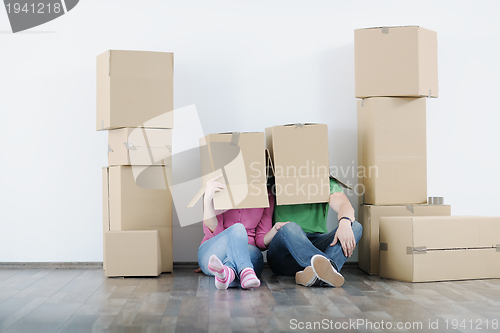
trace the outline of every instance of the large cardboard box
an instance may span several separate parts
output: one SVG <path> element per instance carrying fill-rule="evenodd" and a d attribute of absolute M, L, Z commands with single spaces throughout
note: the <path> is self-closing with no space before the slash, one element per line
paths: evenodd
<path fill-rule="evenodd" d="M 207 181 L 219 175 L 224 175 L 218 181 L 227 185 L 226 189 L 214 194 L 214 208 L 218 210 L 225 209 L 269 207 L 267 187 L 267 176 L 265 144 L 265 136 L 263 132 L 247 133 L 234 132 L 232 133 L 210 134 L 200 139 L 201 168 L 202 176 L 202 187 L 187 206 L 192 207 L 203 195 Z"/>
<path fill-rule="evenodd" d="M 382 277 L 414 282 L 493 278 L 500 278 L 500 227 L 500 217 L 458 216 L 429 216 L 425 217 L 380 217 L 380 276 Z"/>
<path fill-rule="evenodd" d="M 447 205 L 398 205 L 388 206 L 360 205 L 358 221 L 363 225 L 363 233 L 358 244 L 358 264 L 360 268 L 368 274 L 379 275 L 379 223 L 381 217 L 390 216 L 447 216 L 451 215 L 451 206 Z"/>
<path fill-rule="evenodd" d="M 136 51 L 109 50 L 97 57 L 97 117 L 96 130 L 104 130 L 125 127 L 173 128 L 173 100 L 173 53 Z"/>
<path fill-rule="evenodd" d="M 376 97 L 359 100 L 357 105 L 358 127 L 358 170 L 359 182 L 364 188 L 364 204 L 385 205 L 422 204 L 427 202 L 427 167 L 426 144 L 426 98 L 402 98 Z"/>
<path fill-rule="evenodd" d="M 112 166 L 117 165 L 171 165 L 172 145 L 172 129 L 129 128 L 122 128 L 108 131 L 108 164 Z"/>
<path fill-rule="evenodd" d="M 324 202 L 328 202 L 330 196 L 329 173 L 328 128 L 326 124 L 291 124 L 266 128 L 266 143 L 273 163 L 275 180 L 276 203 L 279 205 Z"/>
<path fill-rule="evenodd" d="M 104 275 L 108 277 L 123 276 L 157 276 L 161 274 L 161 265 L 160 234 L 158 230 L 148 230 L 146 231 L 108 231 L 104 233 L 104 238 L 106 243 L 105 260 L 107 263 L 107 268 Z"/>
<path fill-rule="evenodd" d="M 436 32 L 416 26 L 408 26 L 404 27 L 384 27 L 354 30 L 355 76 L 355 95 L 359 98 L 381 96 L 422 97 L 420 96 L 438 97 L 437 37 Z"/>
<path fill-rule="evenodd" d="M 173 272 L 172 208 L 172 197 L 166 180 L 170 178 L 171 168 L 163 166 L 114 166 L 103 168 L 103 176 L 104 210 L 104 228 L 109 225 L 109 231 L 152 230 L 159 230 L 161 247 L 162 272 Z M 106 263 L 106 270 L 109 264 Z"/>

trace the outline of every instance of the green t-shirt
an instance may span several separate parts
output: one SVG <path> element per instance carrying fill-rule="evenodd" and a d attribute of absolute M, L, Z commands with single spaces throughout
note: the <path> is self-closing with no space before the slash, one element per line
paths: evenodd
<path fill-rule="evenodd" d="M 274 210 L 273 222 L 285 222 L 289 221 L 298 223 L 306 233 L 327 233 L 327 219 L 329 208 L 329 202 L 323 203 L 311 203 L 291 205 L 275 205 Z M 330 193 L 343 192 L 342 188 L 340 186 L 334 179 L 330 179 Z"/>

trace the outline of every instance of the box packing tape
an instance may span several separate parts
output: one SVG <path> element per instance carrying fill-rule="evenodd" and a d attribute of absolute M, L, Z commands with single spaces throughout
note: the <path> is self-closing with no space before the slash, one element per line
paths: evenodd
<path fill-rule="evenodd" d="M 427 252 L 427 248 L 424 246 L 420 247 L 407 247 L 407 254 L 425 254 Z"/>
<path fill-rule="evenodd" d="M 233 132 L 231 138 L 231 143 L 229 144 L 234 145 L 238 145 L 239 140 L 240 136 L 240 132 Z"/>
<path fill-rule="evenodd" d="M 125 144 L 126 150 L 137 150 L 136 146 L 133 144 L 129 142 L 123 142 L 124 146 Z"/>
<path fill-rule="evenodd" d="M 443 205 L 444 203 L 444 197 L 428 197 L 428 204 L 437 205 Z"/>

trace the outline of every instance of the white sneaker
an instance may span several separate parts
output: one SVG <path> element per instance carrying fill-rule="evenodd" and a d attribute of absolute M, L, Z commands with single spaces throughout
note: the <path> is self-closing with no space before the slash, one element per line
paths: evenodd
<path fill-rule="evenodd" d="M 320 280 L 324 282 L 328 285 L 336 287 L 341 287 L 344 283 L 344 279 L 342 275 L 332 266 L 329 259 L 321 255 L 314 255 L 311 259 L 311 266 L 314 272 L 315 276 L 317 276 Z"/>
<path fill-rule="evenodd" d="M 312 267 L 308 266 L 302 271 L 297 272 L 295 278 L 296 284 L 302 285 L 308 287 L 314 285 L 318 279 Z"/>

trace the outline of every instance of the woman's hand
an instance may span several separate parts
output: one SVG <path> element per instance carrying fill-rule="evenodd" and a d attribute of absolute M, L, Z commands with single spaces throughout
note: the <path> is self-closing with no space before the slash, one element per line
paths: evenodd
<path fill-rule="evenodd" d="M 213 178 L 208 181 L 207 182 L 205 190 L 205 194 L 204 199 L 206 203 L 210 203 L 212 200 L 216 192 L 220 192 L 221 190 L 226 188 L 226 185 L 216 181 L 223 176 L 221 175 L 218 176 Z"/>
<path fill-rule="evenodd" d="M 275 223 L 275 224 L 264 237 L 264 244 L 267 248 L 268 247 L 272 239 L 276 234 L 278 230 L 286 224 L 290 222 L 289 221 L 287 222 L 279 222 Z"/>
<path fill-rule="evenodd" d="M 279 222 L 275 223 L 274 227 L 277 231 L 286 224 L 290 222 L 289 221 L 287 222 Z"/>

